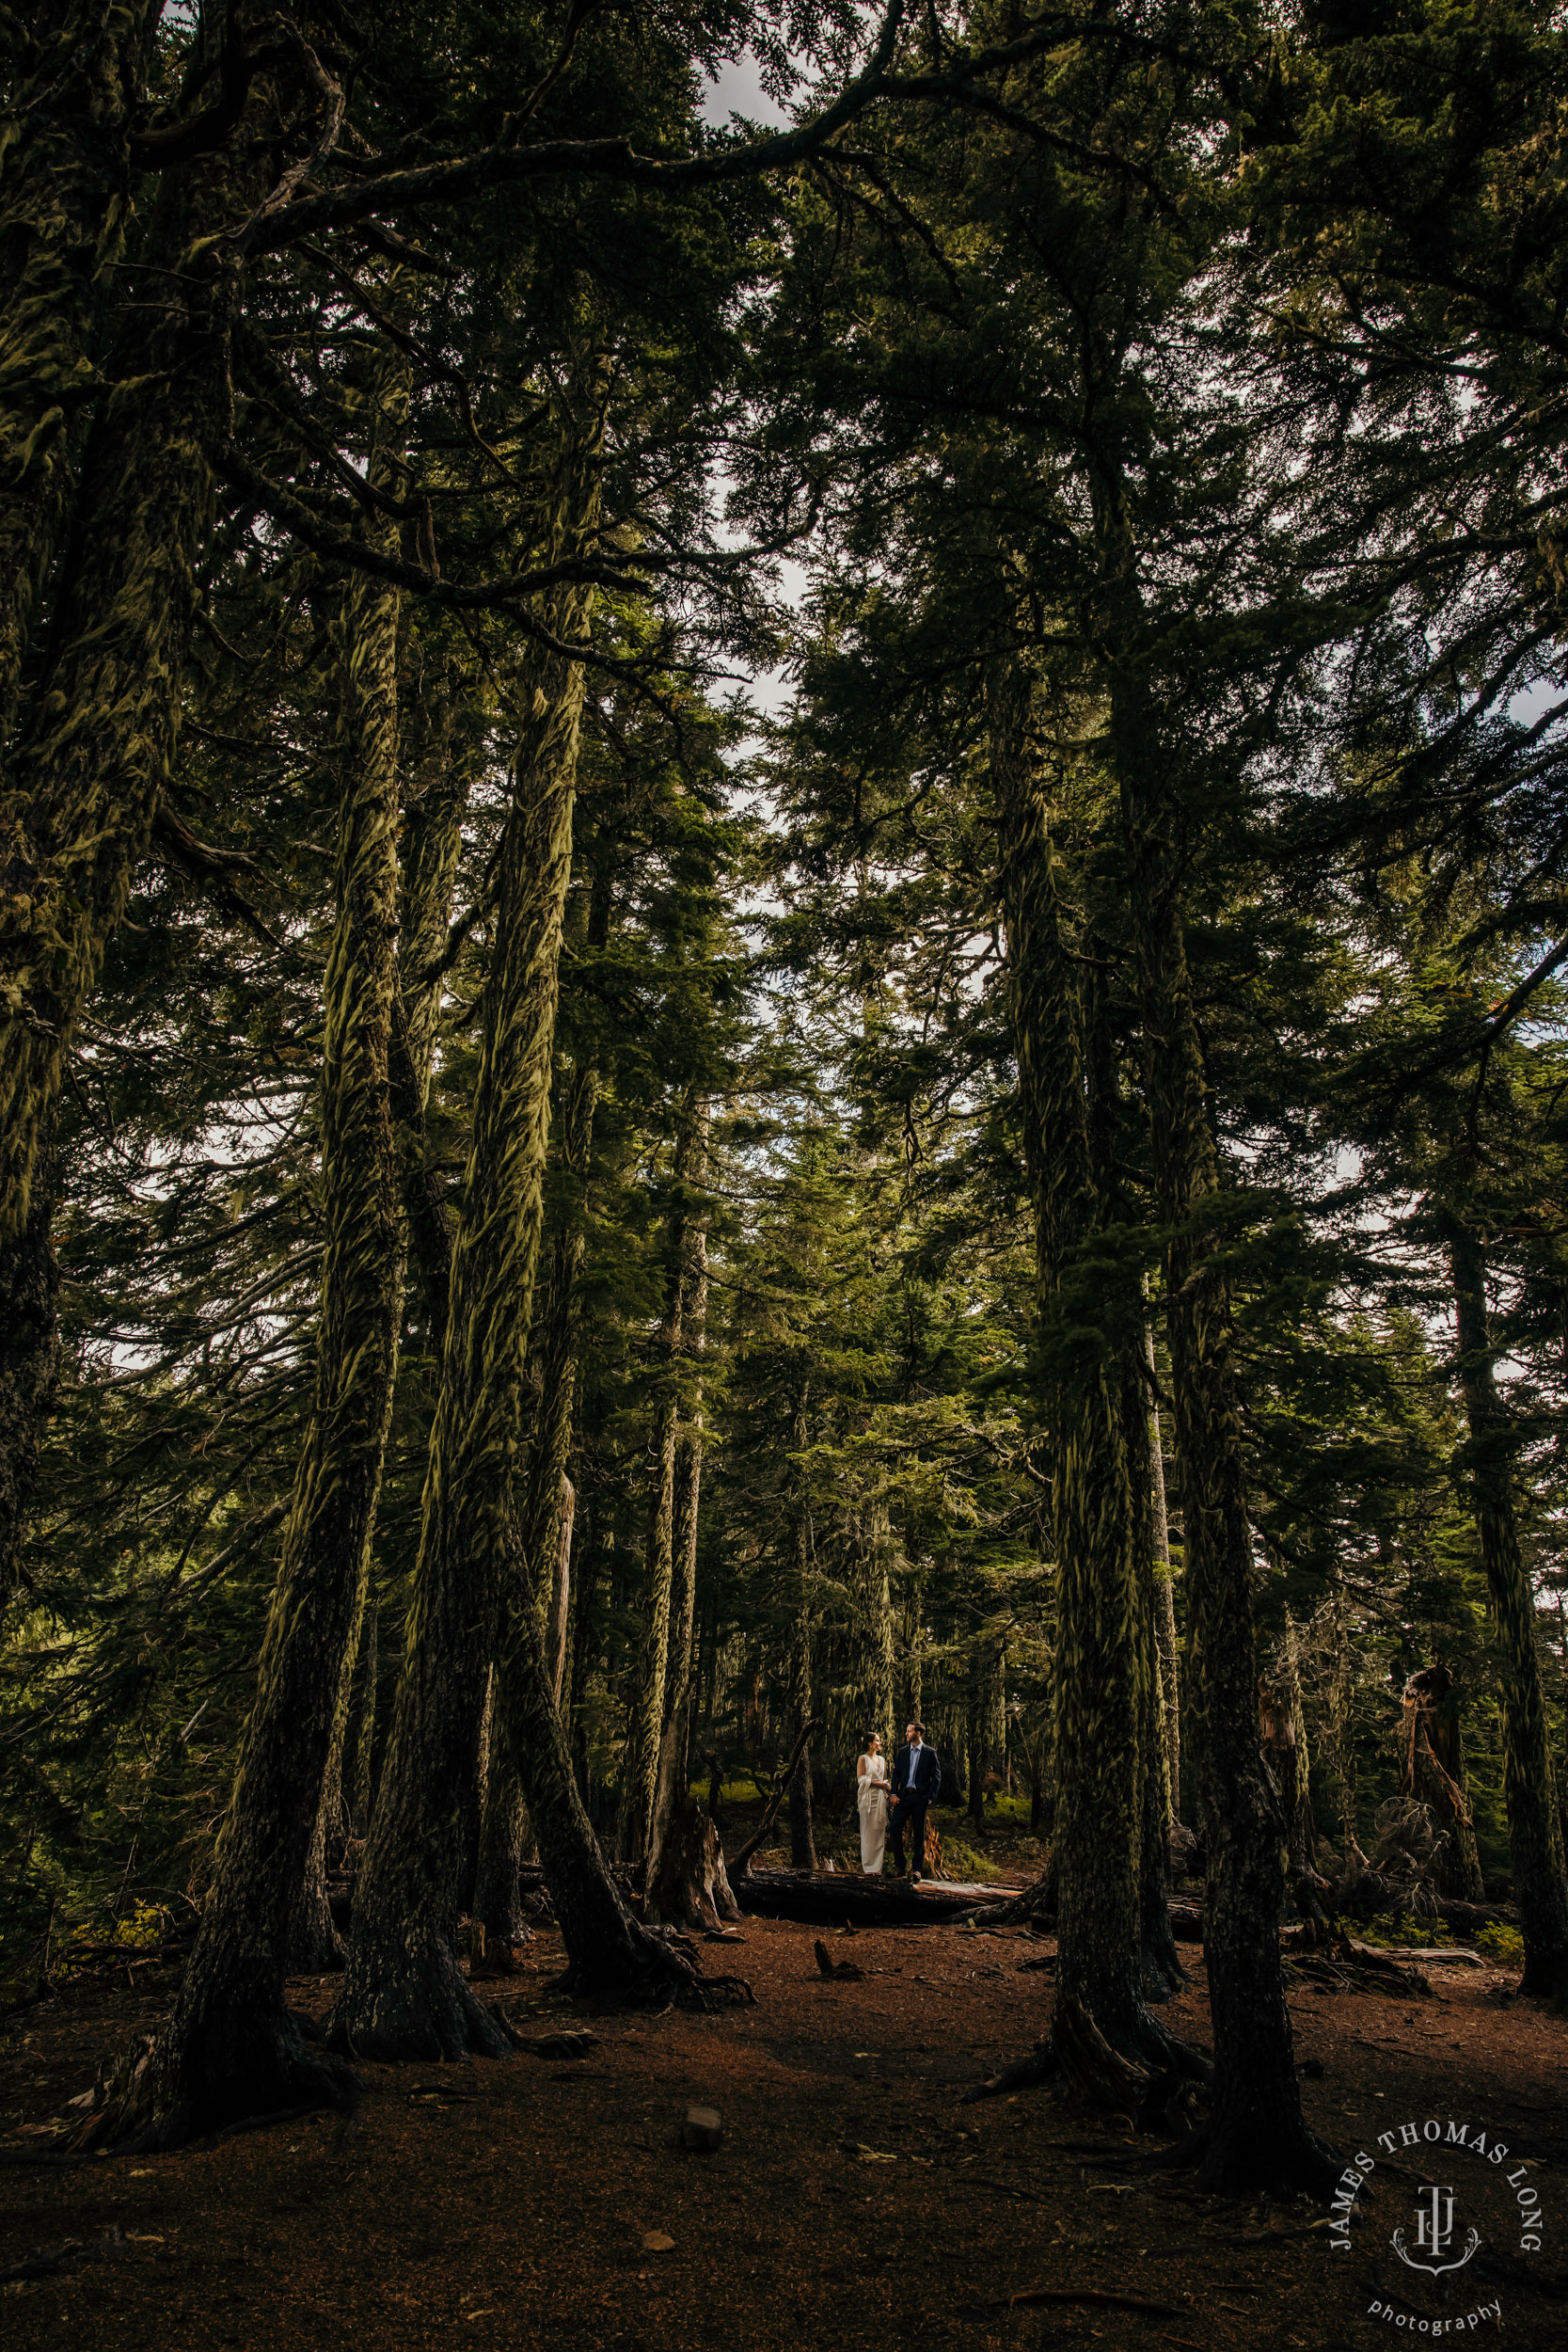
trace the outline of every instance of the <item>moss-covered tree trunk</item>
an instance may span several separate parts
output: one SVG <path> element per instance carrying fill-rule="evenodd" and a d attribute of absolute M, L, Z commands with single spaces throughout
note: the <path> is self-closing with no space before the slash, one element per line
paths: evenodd
<path fill-rule="evenodd" d="M 571 861 L 571 821 L 582 689 L 581 665 L 535 648 L 499 860 L 498 908 L 465 1192 L 453 1245 L 442 1377 L 426 1470 L 420 1546 L 404 1661 L 376 1809 L 356 1889 L 353 1938 L 331 2030 L 340 2047 L 391 2057 L 451 2057 L 469 2047 L 499 2056 L 508 2046 L 502 2030 L 465 1984 L 454 1947 L 465 1818 L 479 1779 L 479 1738 L 498 1594 L 509 1554 L 516 1549 L 512 1492 L 525 1421 L 526 1348 L 541 1238 L 562 921 Z M 593 511 L 592 477 L 578 464 L 566 468 L 555 542 L 571 545 Z M 583 598 L 570 592 L 548 600 L 551 634 L 570 637 L 583 628 Z"/>
<path fill-rule="evenodd" d="M 399 674 L 400 595 L 379 581 L 357 577 L 346 590 L 342 629 L 344 768 L 348 777 L 374 774 L 381 805 L 398 806 L 401 693 Z M 350 1639 L 341 1661 L 339 1698 L 315 1823 L 290 1933 L 287 1968 L 290 1975 L 329 1972 L 341 1967 L 342 1953 L 329 1907 L 326 1869 L 327 1844 L 340 1831 L 344 1745 L 348 1733 L 374 1519 L 373 1491 L 364 1520 L 363 1557 L 356 1565 L 358 1597 Z M 409 365 L 402 354 L 392 354 L 377 365 L 368 390 L 372 412 L 369 476 L 377 487 L 400 496 L 405 487 L 404 450 L 410 393 Z M 388 1381 L 381 1444 L 389 1426 L 397 1334 L 401 1327 L 404 1254 L 401 1231 L 394 1232 L 395 1246 L 383 1261 L 384 1311 L 395 1335 L 391 1355 L 378 1358 Z M 389 994 L 382 1013 L 388 1026 L 381 1065 L 388 1134 L 395 1136 L 389 1079 L 393 1001 Z M 366 536 L 384 553 L 398 550 L 398 526 L 379 516 L 367 526 Z M 391 886 L 398 888 L 397 858 L 393 854 Z M 355 1473 L 363 1479 L 371 1470 L 367 1461 Z M 378 1247 L 386 1241 L 385 1225 L 377 1228 Z M 374 1488 L 379 1489 L 380 1461 L 374 1465 Z M 380 1167 L 376 1175 L 384 1185 L 389 1170 Z M 378 1197 L 378 1215 L 385 1217 L 386 1200 Z M 323 1086 L 332 1079 L 328 1064 Z"/>
<path fill-rule="evenodd" d="M 1335 2176 L 1334 2159 L 1306 2129 L 1279 1959 L 1282 1820 L 1259 1747 L 1256 1649 L 1251 1596 L 1252 1541 L 1244 1491 L 1241 1412 L 1233 1368 L 1230 1298 L 1207 1227 L 1221 1178 L 1207 1106 L 1204 1058 L 1185 946 L 1181 895 L 1183 863 L 1175 811 L 1164 786 L 1155 718 L 1137 658 L 1138 613 L 1128 584 L 1132 553 L 1112 499 L 1106 519 L 1109 629 L 1122 655 L 1112 675 L 1110 743 L 1130 860 L 1130 887 L 1159 1215 L 1171 1232 L 1164 1278 L 1178 1454 L 1180 1466 L 1188 1636 L 1188 1745 L 1195 1753 L 1199 1831 L 1208 1853 L 1206 1944 L 1214 2033 L 1214 2103 L 1203 2143 L 1199 2182 L 1222 2192 L 1277 2185 L 1323 2191 Z"/>
<path fill-rule="evenodd" d="M 575 1408 L 578 1284 L 584 1250 L 583 1182 L 586 1176 L 597 1091 L 597 1070 L 591 1064 L 570 1074 L 562 1119 L 563 1156 L 578 1181 L 553 1251 L 549 1295 L 539 1356 L 540 1398 L 520 1524 L 523 1564 L 539 1586 L 539 1604 L 546 1616 L 547 1675 L 559 1706 L 561 1652 L 549 1643 L 549 1618 L 557 1584 L 566 1598 L 571 1543 L 570 1486 L 566 1476 Z M 524 1845 L 526 1808 L 511 1742 L 498 1736 L 491 1746 L 474 1913 L 488 1936 L 515 1939 L 523 1925 L 518 1878 Z"/>
<path fill-rule="evenodd" d="M 230 338 L 243 264 L 234 243 L 208 235 L 245 201 L 246 178 L 222 151 L 166 175 L 131 322 L 112 356 L 120 389 L 96 410 L 82 464 L 78 511 L 91 522 L 74 533 L 55 582 L 50 664 L 29 699 L 30 719 L 0 782 L 0 1245 L 24 1230 L 40 1144 L 49 1128 L 78 1015 L 94 983 L 168 777 L 175 746 L 199 548 L 209 524 L 213 480 L 210 453 L 227 428 Z"/>
<path fill-rule="evenodd" d="M 542 609 L 554 645 L 536 644 L 499 867 L 498 904 L 466 1184 L 454 1245 L 443 1375 L 429 1454 L 406 1650 L 373 1821 L 356 1893 L 353 1939 L 330 2031 L 339 2046 L 394 2058 L 505 2051 L 504 2032 L 465 1984 L 454 1947 L 460 1820 L 477 1775 L 477 1730 L 494 1645 L 503 1734 L 510 1739 L 570 1961 L 597 1983 L 695 1976 L 631 1923 L 600 1856 L 576 1792 L 547 1674 L 537 1596 L 518 1539 L 513 1493 L 525 1422 L 526 1353 L 542 1232 L 562 925 L 572 855 L 572 815 L 583 684 L 581 665 L 558 649 L 586 632 L 587 593 L 573 585 L 550 595 Z M 554 516 L 543 542 L 557 561 L 583 544 L 597 519 L 600 369 L 591 361 L 568 392 Z"/>
<path fill-rule="evenodd" d="M 1521 1992 L 1568 1998 L 1568 1885 L 1557 1811 L 1546 1706 L 1539 1654 L 1534 1595 L 1520 1550 L 1513 1490 L 1514 1438 L 1496 1382 L 1485 1292 L 1486 1267 L 1482 1238 L 1469 1226 L 1450 1219 L 1445 1234 L 1452 1274 L 1458 1338 L 1458 1368 L 1470 1438 L 1464 1457 L 1499 1648 L 1504 1724 L 1504 1789 L 1513 1881 L 1526 1950 Z"/>
<path fill-rule="evenodd" d="M 1397 1732 L 1402 1792 L 1425 1807 L 1439 1840 L 1432 1865 L 1437 1893 L 1449 1899 L 1480 1903 L 1484 1895 L 1472 1812 L 1469 1804 L 1458 1696 L 1449 1668 L 1439 1665 L 1416 1671 L 1407 1678 L 1402 1697 L 1402 1717 Z"/>
<path fill-rule="evenodd" d="M 80 441 L 73 429 L 97 388 L 102 325 L 132 214 L 131 132 L 143 107 L 152 33 L 162 12 L 158 0 L 45 0 L 27 12 L 31 40 L 21 84 L 10 90 L 0 179 L 0 773 L 12 745 L 22 683 L 41 599 L 69 529 Z"/>
<path fill-rule="evenodd" d="M 300 1963 L 318 1964 L 298 1915 L 331 1756 L 341 1751 L 393 1393 L 401 1314 L 402 1244 L 388 1080 L 397 915 L 397 592 L 361 575 L 348 588 L 342 631 L 344 728 L 338 834 L 337 911 L 324 983 L 321 1190 L 325 1240 L 312 1406 L 298 1464 L 251 1714 L 197 1940 L 171 2016 L 102 2119 L 99 2136 L 166 2145 L 243 2116 L 341 2094 L 345 2070 L 306 2051 L 282 2004 L 285 1975 Z M 401 358 L 380 376 L 378 443 L 383 454 L 400 449 L 409 379 Z"/>
<path fill-rule="evenodd" d="M 636 1690 L 628 1733 L 622 1847 L 628 1860 L 645 1860 L 654 1825 L 670 1654 L 674 1569 L 675 1472 L 679 1418 L 678 1358 L 682 1348 L 686 1235 L 689 1221 L 687 1189 L 691 1121 L 686 1108 L 677 1139 L 674 1168 L 675 1195 L 670 1210 L 666 1310 L 657 1335 L 643 1624 Z"/>
<path fill-rule="evenodd" d="M 1316 1829 L 1310 1791 L 1311 1760 L 1301 1677 L 1299 1632 L 1293 1617 L 1287 1608 L 1282 1660 L 1291 1725 L 1291 1762 L 1282 1793 L 1287 1817 L 1287 1851 L 1290 1867 L 1298 1882 L 1316 1869 Z"/>
<path fill-rule="evenodd" d="M 443 990 L 439 972 L 453 902 L 466 811 L 478 759 L 472 693 L 456 666 L 421 654 L 409 656 L 405 697 L 412 705 L 404 770 L 404 874 L 392 1059 L 392 1100 L 410 1250 L 424 1305 L 427 1350 L 438 1370 L 445 1343 L 452 1246 L 452 1221 L 431 1169 L 425 1117 L 441 1015 Z"/>
<path fill-rule="evenodd" d="M 1148 1412 L 1150 1522 L 1153 1550 L 1155 1635 L 1160 1672 L 1166 1781 L 1170 1828 L 1179 1821 L 1180 1803 L 1180 1651 L 1175 1608 L 1175 1586 L 1169 1542 L 1169 1521 L 1159 1406 L 1151 1403 Z M 1146 1327 L 1146 1362 L 1151 1377 L 1156 1370 L 1152 1330 Z"/>
<path fill-rule="evenodd" d="M 245 201 L 256 166 L 221 151 L 165 175 L 135 303 L 109 360 L 121 389 L 97 406 L 78 463 L 68 455 L 67 412 L 92 379 L 89 354 L 104 271 L 117 256 L 124 224 L 126 122 L 117 113 L 132 97 L 139 52 L 156 10 L 55 7 L 43 22 L 40 77 L 0 178 L 0 1434 L 8 1467 L 0 1481 L 0 1594 L 14 1572 L 55 1359 L 55 1292 L 47 1155 L 68 1053 L 167 780 L 176 740 L 198 555 L 208 527 L 213 477 L 208 453 L 226 425 L 229 342 L 242 263 L 233 246 L 193 242 Z M 27 647 L 44 571 L 51 572 L 49 645 Z M 31 660 L 30 693 L 19 718 L 16 689 L 23 660 Z M 68 533 L 64 513 L 72 497 L 83 526 Z"/>
<path fill-rule="evenodd" d="M 58 1354 L 57 1302 L 60 1276 L 51 1232 L 55 1187 L 52 1149 L 42 1143 L 27 1214 L 21 1231 L 0 1245 L 0 1608 L 24 1581 L 23 1549 L 43 1428 L 55 1391 Z"/>
<path fill-rule="evenodd" d="M 571 1990 L 661 2006 L 673 1998 L 683 2006 L 705 2007 L 751 1995 L 740 1980 L 705 1978 L 688 1953 L 650 1934 L 632 1917 L 609 1870 L 585 1812 L 559 1697 L 562 1660 L 550 1654 L 546 1611 L 549 1579 L 532 1573 L 518 1549 L 508 1564 L 498 1664 L 503 1731 L 515 1761 L 567 1955 L 564 1983 Z M 573 1160 L 582 1177 L 586 1178 L 594 1087 L 584 1071 L 568 1133 Z M 561 1385 L 565 1391 L 575 1358 L 575 1323 L 569 1326 Z M 574 1250 L 580 1247 L 579 1222 L 574 1224 Z M 575 1297 L 575 1280 L 562 1295 Z"/>
<path fill-rule="evenodd" d="M 572 1610 L 563 1714 L 579 1797 L 586 1810 L 591 1797 L 588 1699 L 599 1645 L 594 1613 L 604 1563 L 613 1548 L 613 1530 L 605 1526 L 606 1507 L 601 1490 L 591 1486 L 579 1496 L 579 1532 Z"/>
<path fill-rule="evenodd" d="M 1122 1399 L 1132 1503 L 1134 1575 L 1137 1597 L 1143 1711 L 1140 1728 L 1140 1986 L 1147 1998 L 1158 2001 L 1172 1995 L 1185 1981 L 1169 1910 L 1170 1836 L 1173 1816 L 1165 1740 L 1167 1717 L 1158 1635 L 1158 1545 L 1160 1525 L 1152 1477 L 1153 1454 L 1159 1440 L 1148 1432 L 1153 1417 L 1141 1367 L 1131 1360 L 1123 1366 Z"/>
<path fill-rule="evenodd" d="M 1330 1582 L 1330 1606 L 1334 1643 L 1329 1701 L 1330 1732 L 1346 1881 L 1353 1882 L 1366 1872 L 1369 1863 L 1358 1839 L 1357 1782 L 1354 1714 L 1354 1664 L 1341 1574 L 1336 1569 Z"/>
<path fill-rule="evenodd" d="M 924 1620 L 925 1581 L 919 1574 L 911 1579 L 905 1605 L 904 1690 L 906 1694 L 902 1724 L 922 1720 L 926 1631 Z M 901 1738 L 902 1727 L 900 1724 L 895 1728 Z M 890 1758 L 894 1749 L 890 1743 L 888 1752 Z"/>
<path fill-rule="evenodd" d="M 1034 1205 L 1043 1361 L 1039 1386 L 1051 1442 L 1058 1610 L 1056 1666 L 1056 1836 L 1053 1857 L 1059 1879 L 1059 1953 L 1052 2045 L 1068 2077 L 1087 2092 L 1123 2103 L 1161 2040 L 1144 2005 L 1138 1980 L 1141 1931 L 1141 1791 L 1139 1761 L 1144 1712 L 1131 1484 L 1114 1329 L 1095 1331 L 1085 1314 L 1060 1314 L 1061 1293 L 1101 1221 L 1091 1167 L 1080 976 L 1063 940 L 1054 853 L 1034 730 L 1034 683 L 1021 663 L 998 664 L 990 684 L 990 763 L 999 833 L 1010 1016 L 1019 1073 L 1024 1151 Z M 1088 1336 L 1073 1343 L 1061 1326 Z"/>
<path fill-rule="evenodd" d="M 355 1737 L 348 1802 L 351 1834 L 361 1840 L 366 1836 L 373 1808 L 377 1702 L 379 1684 L 379 1605 L 372 1592 L 367 1598 L 357 1661 L 357 1705 L 355 1711 Z"/>

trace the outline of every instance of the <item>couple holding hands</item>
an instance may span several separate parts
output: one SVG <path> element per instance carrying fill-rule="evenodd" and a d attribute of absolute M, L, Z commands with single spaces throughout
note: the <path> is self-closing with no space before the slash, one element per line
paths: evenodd
<path fill-rule="evenodd" d="M 925 1876 L 927 1811 L 941 1788 L 941 1765 L 935 1750 L 925 1741 L 922 1724 L 913 1721 L 907 1726 L 904 1743 L 895 1751 L 891 1776 L 879 1734 L 872 1732 L 857 1764 L 857 1804 L 859 1812 L 863 1874 L 881 1874 L 886 1840 L 891 1831 L 895 1875 L 905 1876 L 904 1827 L 911 1827 L 913 1854 L 912 1882 L 917 1883 Z"/>

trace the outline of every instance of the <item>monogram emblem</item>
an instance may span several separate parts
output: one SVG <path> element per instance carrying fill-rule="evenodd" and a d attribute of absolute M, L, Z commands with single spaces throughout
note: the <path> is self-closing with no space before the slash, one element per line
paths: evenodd
<path fill-rule="evenodd" d="M 1472 2257 L 1481 2244 L 1480 2232 L 1469 2229 L 1464 2251 L 1448 2260 L 1442 2259 L 1450 2251 L 1454 2234 L 1454 2191 L 1450 2185 L 1431 2185 L 1424 2188 L 1416 2206 L 1416 2254 L 1408 2250 L 1403 2228 L 1394 2231 L 1391 2242 L 1398 2256 L 1409 2267 L 1437 2277 L 1463 2267 Z M 1429 2255 L 1434 2259 L 1421 2260 L 1419 2255 Z"/>

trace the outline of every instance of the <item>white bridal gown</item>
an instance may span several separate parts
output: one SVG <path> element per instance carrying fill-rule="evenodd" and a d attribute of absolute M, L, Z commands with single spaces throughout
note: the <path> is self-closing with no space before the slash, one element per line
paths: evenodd
<path fill-rule="evenodd" d="M 863 1874 L 879 1875 L 882 1870 L 887 1831 L 889 1783 L 888 1767 L 883 1756 L 863 1756 L 859 1759 L 857 1788 Z"/>

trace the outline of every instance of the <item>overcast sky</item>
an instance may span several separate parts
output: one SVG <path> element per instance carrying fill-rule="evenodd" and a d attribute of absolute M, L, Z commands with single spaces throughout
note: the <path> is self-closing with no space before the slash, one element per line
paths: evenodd
<path fill-rule="evenodd" d="M 749 52 L 726 66 L 710 85 L 703 108 L 705 119 L 714 125 L 722 125 L 733 112 L 768 125 L 781 125 L 788 117 L 767 96 L 760 86 L 758 63 Z"/>

